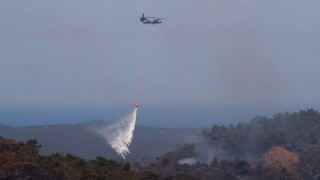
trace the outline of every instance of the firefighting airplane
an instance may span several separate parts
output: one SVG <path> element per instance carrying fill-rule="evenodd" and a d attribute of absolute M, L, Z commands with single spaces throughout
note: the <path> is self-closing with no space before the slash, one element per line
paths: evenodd
<path fill-rule="evenodd" d="M 159 24 L 163 22 L 160 20 L 164 20 L 167 18 L 163 18 L 149 17 L 145 17 L 143 12 L 141 19 L 140 17 L 140 21 L 144 24 Z"/>

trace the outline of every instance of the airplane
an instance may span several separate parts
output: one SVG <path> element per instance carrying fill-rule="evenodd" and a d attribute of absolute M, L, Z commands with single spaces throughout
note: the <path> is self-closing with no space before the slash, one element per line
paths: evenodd
<path fill-rule="evenodd" d="M 165 18 L 148 17 L 145 17 L 143 12 L 141 19 L 140 17 L 140 21 L 144 24 L 159 24 L 163 22 L 160 20 L 165 20 Z"/>

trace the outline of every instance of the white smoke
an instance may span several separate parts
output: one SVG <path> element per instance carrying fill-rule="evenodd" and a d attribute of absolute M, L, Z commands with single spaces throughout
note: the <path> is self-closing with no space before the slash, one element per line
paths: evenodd
<path fill-rule="evenodd" d="M 197 160 L 193 157 L 189 158 L 185 158 L 178 161 L 178 164 L 188 164 L 189 165 L 196 164 Z"/>
<path fill-rule="evenodd" d="M 125 159 L 128 154 L 130 153 L 129 148 L 129 144 L 130 146 L 133 137 L 133 133 L 135 126 L 137 112 L 137 108 L 135 108 L 132 113 L 131 113 L 119 121 L 111 124 L 104 127 L 98 127 L 95 131 L 100 135 L 105 138 L 107 142 L 121 157 Z"/>

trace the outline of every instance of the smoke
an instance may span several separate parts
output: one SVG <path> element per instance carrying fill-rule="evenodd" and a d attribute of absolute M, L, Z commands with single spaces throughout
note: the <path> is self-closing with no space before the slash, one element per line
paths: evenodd
<path fill-rule="evenodd" d="M 185 158 L 178 161 L 178 164 L 186 164 L 191 165 L 196 164 L 197 161 L 196 158 L 192 157 L 190 158 Z"/>
<path fill-rule="evenodd" d="M 189 141 L 195 145 L 193 151 L 193 155 L 194 156 L 181 159 L 178 162 L 178 164 L 194 164 L 198 162 L 201 163 L 209 164 L 215 159 L 213 158 L 222 159 L 233 159 L 233 157 L 228 156 L 226 152 L 224 150 L 217 146 L 210 144 L 210 143 L 207 138 L 204 138 L 204 137 L 200 135 L 195 135 L 197 136 L 192 137 Z"/>
<path fill-rule="evenodd" d="M 204 140 L 201 140 L 196 143 L 195 144 L 195 156 L 197 161 L 203 163 L 209 164 L 215 159 L 213 158 L 222 159 L 232 159 L 232 157 L 229 157 L 224 150 L 216 146 L 210 144 L 208 141 Z"/>
<path fill-rule="evenodd" d="M 119 121 L 105 126 L 103 127 L 96 127 L 95 132 L 102 136 L 106 141 L 117 153 L 119 155 L 124 159 L 126 159 L 126 156 L 130 153 L 129 148 L 130 145 L 133 137 L 133 133 L 135 126 L 137 112 L 137 108 L 135 108 L 131 113 Z"/>

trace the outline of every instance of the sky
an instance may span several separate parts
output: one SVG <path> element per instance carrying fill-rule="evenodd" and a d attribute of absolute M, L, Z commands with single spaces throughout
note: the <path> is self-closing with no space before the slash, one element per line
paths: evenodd
<path fill-rule="evenodd" d="M 320 17 L 319 0 L 200 0 L 138 0 L 134 1 L 124 0 L 71 0 L 37 1 L 2 0 L 0 4 L 0 108 L 23 107 L 127 107 L 138 101 L 147 108 L 159 106 L 217 107 L 208 111 L 213 115 L 221 113 L 220 119 L 229 118 L 233 112 L 220 113 L 224 107 L 248 107 L 239 114 L 246 114 L 243 118 L 259 114 L 266 114 L 296 110 L 300 108 L 318 108 L 320 97 L 319 71 L 320 63 L 320 25 L 318 21 Z M 143 25 L 138 19 L 142 15 L 167 18 L 159 25 Z"/>

